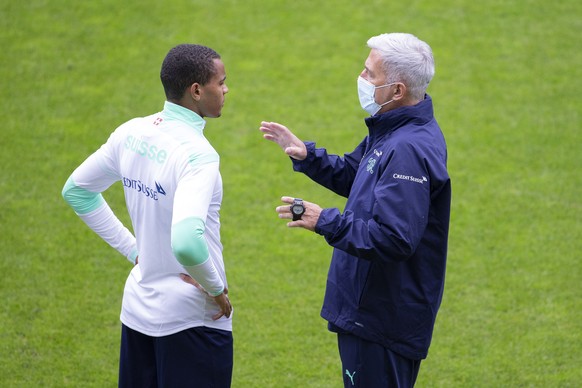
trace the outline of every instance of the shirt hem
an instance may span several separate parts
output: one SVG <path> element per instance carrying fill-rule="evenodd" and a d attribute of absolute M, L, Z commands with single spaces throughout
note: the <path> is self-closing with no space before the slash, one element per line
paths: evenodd
<path fill-rule="evenodd" d="M 173 326 L 170 328 L 162 330 L 154 330 L 143 327 L 128 320 L 121 316 L 120 320 L 123 324 L 131 329 L 151 337 L 161 337 L 171 335 L 189 329 L 196 327 L 207 327 L 209 328 L 223 330 L 232 332 L 232 318 L 226 319 L 222 318 L 217 321 L 194 321 L 179 325 Z"/>

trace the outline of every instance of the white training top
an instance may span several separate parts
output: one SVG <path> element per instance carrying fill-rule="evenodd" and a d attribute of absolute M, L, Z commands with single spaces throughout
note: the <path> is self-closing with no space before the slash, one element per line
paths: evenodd
<path fill-rule="evenodd" d="M 202 133 L 206 122 L 194 112 L 167 101 L 162 112 L 147 117 L 130 120 L 116 129 L 105 144 L 80 165 L 72 174 L 63 190 L 63 196 L 81 218 L 98 234 L 133 263 L 139 254 L 138 264 L 133 268 L 126 282 L 122 303 L 121 320 L 126 326 L 149 336 L 166 336 L 197 325 L 232 331 L 232 318 L 211 319 L 220 310 L 213 298 L 180 279 L 179 274 L 187 272 L 212 295 L 219 295 L 227 285 L 220 238 L 219 210 L 222 198 L 222 182 L 219 170 L 219 156 Z M 122 181 L 126 203 L 135 233 L 135 237 L 118 220 L 100 194 L 117 181 Z M 175 246 L 186 247 L 179 252 Z"/>

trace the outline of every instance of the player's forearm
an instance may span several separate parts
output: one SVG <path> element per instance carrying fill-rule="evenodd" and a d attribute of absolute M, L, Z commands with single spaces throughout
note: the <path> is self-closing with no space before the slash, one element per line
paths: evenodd
<path fill-rule="evenodd" d="M 96 233 L 111 246 L 117 250 L 134 264 L 137 256 L 136 240 L 132 234 L 121 222 L 115 215 L 105 201 L 100 193 L 94 193 L 77 186 L 70 177 L 62 191 L 62 195 L 65 200 L 73 209 L 82 220 Z"/>
<path fill-rule="evenodd" d="M 213 296 L 221 294 L 224 289 L 224 285 L 215 267 L 209 257 L 209 253 L 208 248 L 204 234 L 205 230 L 204 222 L 201 218 L 191 217 L 179 222 L 173 225 L 171 237 L 172 249 L 175 256 L 179 263 L 183 265 L 189 275 L 202 285 L 207 292 Z"/>

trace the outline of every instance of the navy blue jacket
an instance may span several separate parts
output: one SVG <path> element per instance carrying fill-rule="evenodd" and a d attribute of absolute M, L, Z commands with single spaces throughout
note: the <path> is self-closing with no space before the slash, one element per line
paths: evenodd
<path fill-rule="evenodd" d="M 321 314 L 329 323 L 330 331 L 347 332 L 382 345 L 410 359 L 422 359 L 427 356 L 437 312 L 441 303 L 444 285 L 451 198 L 451 185 L 446 166 L 447 152 L 444 137 L 434 117 L 431 97 L 427 97 L 415 106 L 403 107 L 365 119 L 369 134 L 354 151 L 342 157 L 328 154 L 324 148 L 316 148 L 314 143 L 306 142 L 308 157 L 302 161 L 293 161 L 294 170 L 302 172 L 318 183 L 338 194 L 348 198 L 343 214 L 337 209 L 323 209 L 314 231 L 322 235 L 334 249 L 329 271 L 324 302 Z"/>

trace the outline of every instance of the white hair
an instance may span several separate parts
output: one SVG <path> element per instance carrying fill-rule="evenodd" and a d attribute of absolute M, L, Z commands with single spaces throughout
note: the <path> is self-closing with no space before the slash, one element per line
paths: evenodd
<path fill-rule="evenodd" d="M 372 37 L 367 42 L 368 47 L 378 50 L 381 56 L 386 74 L 388 78 L 386 83 L 399 82 L 404 83 L 412 97 L 420 100 L 424 99 L 427 87 L 435 73 L 434 59 L 430 46 L 413 35 L 406 33 L 389 33 Z"/>

